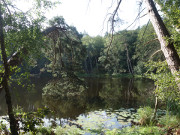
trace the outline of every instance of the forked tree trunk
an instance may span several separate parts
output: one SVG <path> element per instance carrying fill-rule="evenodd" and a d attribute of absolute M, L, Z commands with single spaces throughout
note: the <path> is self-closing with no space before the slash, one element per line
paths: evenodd
<path fill-rule="evenodd" d="M 5 72 L 3 78 L 2 82 L 4 83 L 2 83 L 4 90 L 5 88 L 5 97 L 8 108 L 8 113 L 10 121 L 10 125 L 11 133 L 13 135 L 18 135 L 17 121 L 16 120 L 14 116 L 13 110 L 12 107 L 11 97 L 8 85 L 9 71 L 9 69 L 7 61 L 7 57 L 5 49 L 4 35 L 3 30 L 3 21 L 1 9 L 1 1 L 0 3 L 0 37 L 1 51 L 3 62 Z"/>
<path fill-rule="evenodd" d="M 161 49 L 165 57 L 170 70 L 171 70 L 171 72 L 175 77 L 175 79 L 179 89 L 180 91 L 180 74 L 176 73 L 179 71 L 180 65 L 180 59 L 176 50 L 175 49 L 173 42 L 168 42 L 167 39 L 170 38 L 170 35 L 159 14 L 155 5 L 153 1 L 154 0 L 145 0 L 150 18 L 152 24 L 157 35 L 161 45 Z"/>

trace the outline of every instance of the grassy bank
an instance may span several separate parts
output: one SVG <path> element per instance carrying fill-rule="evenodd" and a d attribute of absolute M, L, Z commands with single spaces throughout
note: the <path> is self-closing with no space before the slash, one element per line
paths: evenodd
<path fill-rule="evenodd" d="M 22 126 L 19 131 L 21 135 L 74 135 L 79 135 L 87 133 L 92 134 L 101 135 L 99 134 L 110 135 L 159 135 L 170 134 L 174 134 L 178 135 L 180 132 L 180 118 L 176 115 L 172 115 L 172 112 L 162 111 L 164 110 L 158 110 L 155 118 L 153 118 L 154 114 L 154 110 L 152 108 L 148 107 L 142 107 L 144 108 L 139 108 L 137 111 L 137 121 L 131 121 L 131 126 L 125 126 L 121 128 L 112 128 L 114 129 L 105 128 L 104 125 L 100 125 L 97 127 L 93 127 L 92 123 L 86 124 L 80 123 L 77 121 L 72 121 L 62 126 L 59 126 L 55 124 L 50 126 L 51 127 L 45 127 L 44 128 L 42 119 L 46 116 L 45 115 L 48 111 L 47 109 L 43 110 L 38 110 L 37 112 L 31 113 L 27 113 L 20 111 L 16 112 L 16 117 L 19 119 L 22 124 Z M 6 125 L 1 122 L 0 129 L 0 133 L 3 134 L 8 134 L 9 130 Z M 97 121 L 101 121 L 101 119 L 97 119 Z"/>

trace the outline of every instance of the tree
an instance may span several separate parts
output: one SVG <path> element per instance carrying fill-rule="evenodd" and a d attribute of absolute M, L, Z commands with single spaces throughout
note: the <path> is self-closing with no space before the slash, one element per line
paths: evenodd
<path fill-rule="evenodd" d="M 178 0 L 167 0 L 169 1 L 165 0 L 156 0 L 160 6 L 161 10 L 164 14 L 163 15 L 163 19 L 167 27 L 171 34 L 171 40 L 175 41 L 174 42 L 174 45 L 179 55 L 180 55 L 180 7 L 179 9 L 180 5 L 180 1 Z"/>
<path fill-rule="evenodd" d="M 180 82 L 179 84 L 180 76 L 179 71 L 180 63 L 180 59 L 178 54 L 175 48 L 173 41 L 171 40 L 171 36 L 166 27 L 157 10 L 153 1 L 154 0 L 144 0 L 146 3 L 151 22 L 157 35 L 159 41 L 161 45 L 161 49 L 165 57 L 172 74 L 175 76 L 175 79 L 177 83 L 177 85 L 180 91 Z M 114 31 L 114 23 L 116 22 L 116 18 L 118 18 L 118 14 L 117 11 L 120 7 L 122 0 L 119 0 L 115 9 L 113 13 L 110 18 L 111 21 L 112 31 Z"/>
<path fill-rule="evenodd" d="M 165 21 L 168 25 L 169 26 L 171 27 L 169 28 L 173 28 L 178 32 L 180 32 L 180 20 L 179 16 L 180 12 L 180 1 L 178 0 L 154 0 L 157 1 L 158 5 L 160 5 L 161 9 L 162 10 L 164 14 L 163 16 Z"/>
<path fill-rule="evenodd" d="M 5 93 L 6 102 L 8 106 L 8 113 L 10 121 L 10 125 L 11 133 L 14 135 L 18 135 L 18 131 L 17 122 L 14 116 L 13 110 L 12 106 L 11 97 L 8 84 L 9 70 L 8 64 L 7 61 L 7 57 L 5 49 L 6 49 L 5 46 L 4 34 L 3 29 L 4 26 L 2 25 L 4 24 L 2 16 L 2 6 L 1 8 L 2 3 L 0 3 L 0 39 L 1 47 L 1 51 L 3 62 L 5 73 L 4 71 L 4 76 L 2 80 L 2 84 L 5 90 L 6 95 Z"/>
<path fill-rule="evenodd" d="M 50 33 L 45 37 L 49 40 L 47 40 L 46 45 L 47 48 L 43 49 L 43 52 L 45 56 L 46 57 L 50 60 L 50 64 L 48 66 L 48 70 L 52 72 L 55 76 L 61 76 L 61 72 L 67 72 L 72 73 L 76 71 L 76 72 L 82 70 L 81 63 L 84 57 L 85 49 L 81 42 L 82 35 L 76 30 L 76 28 L 67 24 L 66 23 L 63 17 L 56 17 L 50 21 L 50 24 L 52 28 L 54 26 L 65 29 L 65 31 L 60 30 L 62 29 L 57 29 L 57 30 Z"/>
<path fill-rule="evenodd" d="M 99 69 L 99 60 L 98 60 L 100 56 L 100 54 L 104 47 L 104 38 L 100 36 L 92 37 L 88 35 L 84 35 L 83 39 L 82 37 L 82 42 L 84 46 L 85 48 L 86 46 L 86 56 L 84 60 L 84 68 L 87 73 L 90 73 L 94 71 L 97 72 L 98 72 L 102 69 Z"/>
<path fill-rule="evenodd" d="M 133 74 L 133 67 L 135 63 L 132 58 L 135 52 L 135 47 L 136 49 L 135 43 L 137 39 L 137 32 L 136 30 L 132 31 L 128 31 L 124 30 L 126 31 L 120 31 L 114 34 L 114 39 L 111 44 L 113 45 L 109 46 L 109 42 L 111 42 L 108 37 L 104 37 L 106 38 L 106 46 L 100 58 L 99 59 L 102 65 L 104 66 L 105 70 L 111 74 L 121 73 L 125 72 L 126 73 L 128 72 Z"/>
<path fill-rule="evenodd" d="M 39 46 L 41 41 L 43 41 L 42 35 L 40 31 L 41 27 L 40 23 L 44 22 L 43 16 L 39 16 L 39 18 L 34 19 L 31 15 L 27 14 L 30 12 L 27 12 L 26 14 L 19 10 L 18 9 L 11 1 L 2 0 L 1 2 L 0 0 L 0 35 L 1 51 L 4 68 L 1 67 L 1 74 L 0 72 L 1 79 L 0 86 L 1 84 L 0 90 L 4 89 L 6 94 L 5 97 L 6 97 L 6 101 L 8 108 L 8 113 L 10 121 L 10 126 L 11 132 L 13 135 L 17 135 L 18 133 L 18 125 L 13 113 L 11 98 L 8 81 L 11 75 L 16 71 L 17 67 L 22 61 L 22 56 L 25 58 L 29 57 L 28 53 L 26 52 L 37 52 Z M 46 7 L 46 8 L 53 5 L 52 2 L 44 0 L 42 1 L 37 0 L 39 1 L 35 1 L 36 3 L 36 8 L 42 6 L 42 5 Z M 9 61 L 6 59 L 10 57 Z M 38 13 L 40 13 L 39 10 Z M 43 31 L 46 32 L 48 31 Z"/>
<path fill-rule="evenodd" d="M 144 74 L 147 70 L 146 66 L 145 68 L 145 63 L 149 61 L 149 60 L 158 61 L 160 60 L 163 61 L 165 60 L 164 56 L 161 50 L 159 41 L 158 40 L 155 32 L 153 27 L 151 23 L 147 23 L 149 24 L 145 25 L 138 29 L 138 35 L 137 40 L 135 44 L 136 44 L 135 52 L 133 58 L 133 59 L 135 62 L 134 72 L 137 74 Z"/>
<path fill-rule="evenodd" d="M 177 84 L 180 91 L 180 82 L 179 84 L 180 76 L 179 72 L 180 64 L 180 59 L 178 54 L 176 50 L 175 49 L 173 41 L 170 40 L 171 35 L 170 34 L 167 29 L 158 12 L 154 4 L 153 0 L 145 0 L 150 18 L 152 24 L 158 37 L 158 39 L 160 42 L 161 46 L 161 50 L 162 50 L 165 57 L 170 70 L 171 70 L 171 72 L 175 77 Z"/>

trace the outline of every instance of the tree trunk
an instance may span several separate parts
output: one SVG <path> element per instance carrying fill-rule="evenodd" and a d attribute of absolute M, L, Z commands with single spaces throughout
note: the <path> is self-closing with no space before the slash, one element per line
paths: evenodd
<path fill-rule="evenodd" d="M 127 64 L 129 71 L 132 75 L 133 76 L 134 76 L 133 67 L 132 69 L 131 61 L 129 55 L 127 44 L 125 44 L 126 50 L 127 60 Z"/>
<path fill-rule="evenodd" d="M 97 71 L 98 73 L 99 69 L 98 62 L 98 57 L 95 56 L 96 65 Z"/>
<path fill-rule="evenodd" d="M 158 41 L 159 40 L 161 45 L 161 49 L 166 59 L 168 65 L 171 72 L 175 77 L 177 84 L 180 91 L 180 83 L 178 82 L 180 79 L 180 74 L 178 73 L 180 66 L 180 59 L 176 50 L 175 49 L 173 42 L 168 41 L 166 40 L 170 38 L 170 35 L 160 16 L 157 10 L 153 1 L 154 0 L 145 0 L 150 18 L 152 24 L 158 37 Z"/>
<path fill-rule="evenodd" d="M 3 21 L 1 9 L 1 6 L 0 7 L 0 37 L 1 51 L 3 62 L 5 72 L 3 78 L 2 82 L 3 82 L 2 84 L 5 90 L 5 95 L 6 101 L 8 108 L 8 116 L 9 114 L 10 124 L 11 134 L 15 135 L 19 135 L 18 134 L 17 122 L 14 116 L 13 110 L 12 107 L 11 97 L 8 85 L 9 71 L 9 67 L 7 61 L 7 57 L 5 49 L 4 35 L 3 32 Z M 1 5 L 1 2 L 0 4 Z"/>
<path fill-rule="evenodd" d="M 15 52 L 7 62 L 9 68 L 10 66 L 13 67 L 18 66 L 22 63 L 23 59 L 21 56 L 22 56 L 21 54 L 25 55 L 29 55 L 29 54 L 28 50 L 24 47 L 22 47 L 17 51 Z M 42 33 L 43 36 L 46 36 L 50 33 L 54 31 L 59 30 L 63 31 L 66 29 L 58 27 L 54 26 L 53 26 L 51 27 L 50 27 L 44 30 Z M 4 87 L 1 81 L 0 86 L 0 93 Z M 4 72 L 0 72 L 0 77 L 3 78 L 4 78 Z M 14 71 L 13 69 L 10 73 L 9 71 L 9 75 L 13 74 L 14 72 Z M 9 78 L 10 77 L 6 78 L 9 79 Z"/>

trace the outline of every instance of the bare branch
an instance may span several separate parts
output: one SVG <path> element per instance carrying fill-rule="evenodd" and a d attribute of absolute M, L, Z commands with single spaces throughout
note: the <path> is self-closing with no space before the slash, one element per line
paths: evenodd
<path fill-rule="evenodd" d="M 140 14 L 145 10 L 145 7 L 142 11 L 141 9 L 141 13 L 140 11 L 137 16 L 133 22 L 125 29 L 127 29 L 133 25 L 139 18 Z"/>
<path fill-rule="evenodd" d="M 10 17 L 11 15 L 12 17 L 11 12 L 8 7 L 7 3 L 3 0 L 2 0 L 6 7 L 10 15 Z"/>
<path fill-rule="evenodd" d="M 142 45 L 144 46 L 154 41 L 158 41 L 158 38 L 156 38 L 154 39 L 149 41 Z"/>
<path fill-rule="evenodd" d="M 120 0 L 118 3 L 118 4 L 116 8 L 113 13 L 112 17 L 110 18 L 111 24 L 111 31 L 113 35 L 114 29 L 114 27 L 115 17 L 119 8 L 122 1 L 123 0 Z"/>
<path fill-rule="evenodd" d="M 112 15 L 112 17 L 110 17 L 111 27 L 111 38 L 109 46 L 108 45 L 107 55 L 108 57 L 108 53 L 113 41 L 114 31 L 114 27 L 115 17 L 117 14 L 119 8 L 122 1 L 123 0 L 120 0 L 118 3 L 118 4 Z"/>
<path fill-rule="evenodd" d="M 142 37 L 140 41 L 142 41 L 146 31 L 148 26 L 150 22 L 150 18 L 149 20 L 143 33 Z"/>
<path fill-rule="evenodd" d="M 151 60 L 153 56 L 159 52 L 163 51 L 160 49 L 156 51 L 150 56 L 150 58 Z"/>

